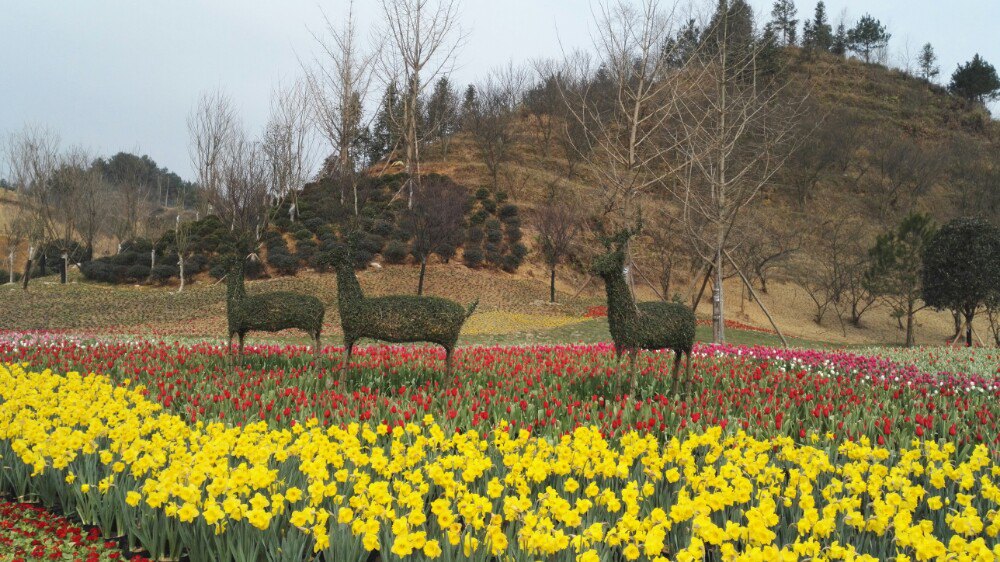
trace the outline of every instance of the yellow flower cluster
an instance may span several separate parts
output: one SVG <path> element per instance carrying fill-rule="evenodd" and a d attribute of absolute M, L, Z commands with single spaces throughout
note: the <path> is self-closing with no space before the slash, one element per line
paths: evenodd
<path fill-rule="evenodd" d="M 711 553 L 721 560 L 945 560 L 994 560 L 1000 557 L 1000 487 L 995 483 L 1000 469 L 983 446 L 960 458 L 951 444 L 918 443 L 896 452 L 866 442 L 838 444 L 822 438 L 813 446 L 801 446 L 784 437 L 760 441 L 742 433 L 724 435 L 719 427 L 681 440 L 631 433 L 611 442 L 589 427 L 552 440 L 500 427 L 489 440 L 474 432 L 447 435 L 431 418 L 401 427 L 359 425 L 323 428 L 314 419 L 286 430 L 270 430 L 263 422 L 236 429 L 219 423 L 189 424 L 145 399 L 142 388 L 115 387 L 104 377 L 27 372 L 21 365 L 0 366 L 0 454 L 18 457 L 33 481 L 51 472 L 83 498 L 120 495 L 123 509 L 152 510 L 187 525 L 211 529 L 210 534 L 180 533 L 176 540 L 225 540 L 233 526 L 254 527 L 255 541 L 275 549 L 293 533 L 317 551 L 336 552 L 351 545 L 421 559 L 498 556 L 500 560 L 532 560 L 555 556 L 590 562 L 621 556 L 628 560 L 701 560 Z"/>

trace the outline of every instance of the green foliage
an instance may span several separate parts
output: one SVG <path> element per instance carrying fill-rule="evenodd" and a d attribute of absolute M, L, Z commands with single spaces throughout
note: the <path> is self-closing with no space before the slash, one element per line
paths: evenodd
<path fill-rule="evenodd" d="M 979 307 L 993 303 L 1000 299 L 1000 229 L 986 221 L 974 218 L 960 218 L 950 222 L 939 230 L 928 245 L 924 254 L 923 285 L 922 298 L 927 305 L 939 310 L 946 309 L 963 312 L 970 325 Z M 971 346 L 971 331 L 966 342 Z"/>
<path fill-rule="evenodd" d="M 142 238 L 122 241 L 120 253 L 84 262 L 80 269 L 86 279 L 98 282 L 116 284 L 134 284 L 148 281 L 164 283 L 179 276 L 178 257 L 175 232 L 171 229 L 155 242 Z M 225 276 L 225 268 L 220 261 L 220 257 L 235 250 L 236 242 L 229 230 L 216 216 L 212 215 L 188 225 L 189 235 L 189 255 L 185 259 L 185 270 L 187 277 L 207 270 L 217 279 Z M 257 278 L 263 271 L 260 264 L 254 264 L 246 273 Z M 155 247 L 157 251 L 156 266 L 152 267 L 151 250 Z M 78 246 L 71 258 L 87 251 Z"/>
<path fill-rule="evenodd" d="M 834 41 L 833 31 L 826 14 L 826 7 L 824 1 L 819 1 L 816 6 L 813 19 L 805 22 L 803 33 L 803 46 L 806 51 L 830 51 Z"/>
<path fill-rule="evenodd" d="M 929 82 L 939 75 L 940 70 L 937 64 L 937 57 L 931 43 L 926 43 L 922 48 L 921 53 L 918 59 L 918 63 L 920 70 L 920 77 Z"/>
<path fill-rule="evenodd" d="M 983 103 L 1000 98 L 1000 79 L 994 66 L 983 59 L 980 55 L 976 54 L 972 60 L 958 67 L 953 74 L 949 89 L 955 94 L 969 100 Z"/>
<path fill-rule="evenodd" d="M 771 14 L 772 19 L 768 26 L 776 33 L 776 37 L 780 39 L 782 45 L 789 46 L 795 45 L 797 41 L 797 28 L 799 20 L 795 17 L 797 14 L 797 9 L 793 0 L 776 0 L 773 5 Z"/>
<path fill-rule="evenodd" d="M 702 48 L 708 50 L 710 54 L 724 50 L 738 57 L 746 57 L 751 51 L 756 38 L 753 8 L 749 6 L 745 0 L 719 0 L 711 19 L 702 36 Z"/>
<path fill-rule="evenodd" d="M 527 254 L 527 249 L 521 242 L 522 237 L 520 211 L 516 205 L 507 202 L 506 194 L 502 192 L 494 194 L 485 188 L 480 188 L 475 195 L 469 221 L 469 227 L 465 235 L 463 260 L 468 267 L 478 267 L 485 264 L 509 272 L 515 272 L 523 262 Z"/>
<path fill-rule="evenodd" d="M 866 63 L 871 61 L 873 53 L 886 47 L 892 35 L 886 31 L 886 27 L 878 20 L 866 13 L 848 33 L 848 48 L 862 57 Z"/>
<path fill-rule="evenodd" d="M 344 334 L 347 357 L 345 363 L 349 362 L 354 345 L 360 338 L 369 338 L 393 343 L 428 342 L 440 345 L 446 349 L 446 361 L 450 370 L 450 358 L 458 339 L 463 324 L 474 310 L 478 301 L 465 308 L 455 301 L 437 297 L 398 295 L 379 297 L 365 297 L 355 274 L 351 255 L 352 251 L 345 247 L 341 247 L 333 252 L 333 264 L 337 272 L 338 307 Z"/>
<path fill-rule="evenodd" d="M 936 234 L 936 228 L 930 215 L 914 213 L 905 217 L 896 230 L 879 236 L 874 247 L 869 250 L 869 268 L 866 272 L 863 281 L 865 288 L 873 294 L 889 304 L 893 311 L 893 316 L 907 319 L 906 345 L 913 344 L 912 320 L 916 302 L 921 297 L 922 283 L 923 255 Z"/>
<path fill-rule="evenodd" d="M 237 256 L 226 256 L 225 263 L 227 270 L 227 316 L 230 345 L 234 335 L 238 335 L 241 354 L 245 335 L 251 331 L 260 331 L 273 332 L 293 328 L 302 329 L 315 340 L 315 352 L 319 353 L 320 339 L 325 308 L 317 297 L 289 292 L 273 292 L 247 296 L 244 285 L 244 260 Z"/>
<path fill-rule="evenodd" d="M 690 368 L 690 355 L 694 342 L 696 325 L 694 312 L 684 304 L 659 302 L 635 303 L 624 275 L 625 259 L 625 248 L 633 232 L 625 230 L 607 242 L 608 251 L 595 259 L 592 265 L 592 271 L 603 279 L 606 287 L 609 329 L 618 354 L 626 351 L 670 349 L 676 353 L 675 374 L 678 369 L 682 353 L 688 355 L 688 368 Z"/>
<path fill-rule="evenodd" d="M 159 168 L 156 162 L 147 155 L 140 156 L 130 153 L 120 152 L 107 159 L 97 159 L 94 163 L 94 167 L 100 171 L 106 181 L 115 186 L 135 185 L 156 186 L 158 195 L 161 188 L 166 204 L 188 207 L 193 206 L 197 199 L 197 187 L 193 183 L 185 181 L 176 174 L 165 168 Z"/>

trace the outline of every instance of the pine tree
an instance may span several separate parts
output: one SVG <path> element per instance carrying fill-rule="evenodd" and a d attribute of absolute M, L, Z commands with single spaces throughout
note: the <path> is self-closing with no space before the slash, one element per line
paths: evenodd
<path fill-rule="evenodd" d="M 678 33 L 677 37 L 674 41 L 674 49 L 672 55 L 672 62 L 677 66 L 683 66 L 697 51 L 700 41 L 701 31 L 695 19 L 691 18 Z"/>
<path fill-rule="evenodd" d="M 808 50 L 826 51 L 830 51 L 833 45 L 833 31 L 827 17 L 825 3 L 821 0 L 816 6 L 813 20 L 806 23 L 803 35 L 803 44 Z"/>
<path fill-rule="evenodd" d="M 1000 98 L 1000 79 L 995 68 L 977 53 L 970 62 L 959 66 L 953 74 L 949 89 L 954 93 L 969 100 L 983 103 Z"/>
<path fill-rule="evenodd" d="M 440 145 L 442 158 L 447 158 L 447 150 L 450 138 L 457 130 L 459 126 L 459 105 L 458 96 L 447 77 L 441 77 L 435 85 L 430 97 L 426 104 L 427 112 L 426 118 L 427 128 L 430 134 Z"/>
<path fill-rule="evenodd" d="M 848 33 L 848 48 L 862 57 L 866 63 L 870 63 L 873 53 L 887 46 L 891 36 L 879 20 L 866 13 Z"/>
<path fill-rule="evenodd" d="M 797 28 L 799 20 L 795 18 L 797 10 L 793 0 L 776 0 L 771 11 L 772 18 L 770 25 L 781 42 L 781 44 L 788 46 L 795 45 L 797 41 Z"/>
<path fill-rule="evenodd" d="M 923 79 L 929 82 L 939 75 L 940 70 L 936 63 L 937 57 L 931 43 L 926 43 L 923 47 L 919 59 L 919 64 L 921 76 Z"/>
<path fill-rule="evenodd" d="M 842 57 L 846 55 L 848 41 L 847 32 L 845 24 L 842 22 L 838 25 L 831 48 L 831 53 Z"/>
<path fill-rule="evenodd" d="M 369 163 L 375 163 L 388 155 L 399 146 L 401 139 L 401 133 L 397 124 L 401 121 L 402 109 L 402 100 L 399 95 L 398 88 L 395 82 L 391 82 L 387 87 L 381 106 L 377 114 L 370 133 L 367 137 L 367 142 L 364 151 Z"/>
<path fill-rule="evenodd" d="M 719 0 L 716 10 L 702 36 L 702 47 L 714 52 L 718 49 L 724 49 L 740 58 L 750 56 L 755 40 L 755 27 L 753 9 L 743 0 Z"/>

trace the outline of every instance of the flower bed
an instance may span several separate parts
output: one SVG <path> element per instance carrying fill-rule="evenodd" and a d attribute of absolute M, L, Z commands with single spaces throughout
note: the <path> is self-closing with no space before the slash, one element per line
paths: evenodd
<path fill-rule="evenodd" d="M 696 347 L 691 380 L 675 381 L 671 376 L 671 353 L 642 353 L 636 365 L 618 363 L 610 345 L 464 348 L 458 352 L 452 378 L 443 373 L 443 354 L 439 349 L 380 346 L 360 350 L 350 370 L 341 369 L 341 349 L 329 348 L 318 361 L 304 347 L 253 346 L 234 367 L 224 347 L 205 344 L 189 346 L 138 341 L 85 345 L 72 342 L 31 347 L 0 345 L 0 361 L 30 363 L 35 369 L 105 373 L 118 383 L 128 380 L 146 385 L 149 397 L 189 421 L 223 421 L 235 425 L 264 421 L 276 429 L 315 418 L 323 425 L 381 421 L 396 427 L 431 413 L 447 431 L 475 429 L 488 433 L 502 418 L 517 428 L 557 436 L 583 425 L 594 425 L 610 437 L 633 429 L 680 435 L 718 425 L 730 431 L 742 429 L 762 438 L 784 434 L 800 441 L 807 432 L 833 433 L 843 440 L 867 437 L 883 445 L 906 446 L 915 438 L 995 445 L 1000 437 L 997 425 L 1000 391 L 994 381 L 964 377 L 940 378 L 880 357 L 863 357 L 851 353 L 703 345 Z"/>
<path fill-rule="evenodd" d="M 64 518 L 53 514 L 42 507 L 33 504 L 0 502 L 0 560 L 18 561 L 41 560 L 101 562 L 125 559 L 116 542 L 105 541 L 96 527 L 86 531 Z M 132 556 L 132 562 L 151 562 L 141 556 Z"/>
<path fill-rule="evenodd" d="M 713 426 L 678 439 L 631 431 L 609 440 L 593 427 L 579 427 L 559 437 L 533 434 L 499 422 L 489 436 L 474 431 L 448 432 L 429 417 L 396 427 L 370 422 L 322 427 L 316 418 L 279 430 L 261 422 L 235 427 L 215 422 L 192 424 L 147 399 L 141 386 L 116 384 L 105 376 L 30 372 L 12 365 L 0 369 L 0 453 L 9 464 L 2 478 L 3 488 L 79 514 L 111 534 L 127 533 L 159 559 L 188 555 L 193 560 L 306 560 L 321 552 L 327 560 L 367 560 L 377 550 L 381 559 L 564 560 L 675 560 L 729 559 L 740 553 L 752 559 L 925 559 L 963 555 L 989 560 L 1000 554 L 1000 490 L 994 482 L 1000 471 L 984 445 L 962 453 L 954 445 L 923 441 L 896 448 L 875 447 L 866 437 L 842 443 L 833 436 L 809 433 L 803 443 L 781 435 L 763 439 Z"/>

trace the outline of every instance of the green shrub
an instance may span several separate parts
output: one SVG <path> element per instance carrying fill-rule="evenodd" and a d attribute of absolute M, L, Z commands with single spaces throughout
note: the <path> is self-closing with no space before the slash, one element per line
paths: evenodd
<path fill-rule="evenodd" d="M 465 247 L 463 254 L 463 261 L 465 265 L 471 268 L 476 268 L 482 265 L 484 258 L 483 250 L 479 247 L 473 246 L 471 247 Z"/>
<path fill-rule="evenodd" d="M 408 247 L 406 243 L 398 240 L 391 240 L 386 245 L 382 253 L 383 257 L 387 263 L 394 264 L 401 264 L 405 262 L 409 251 Z"/>

